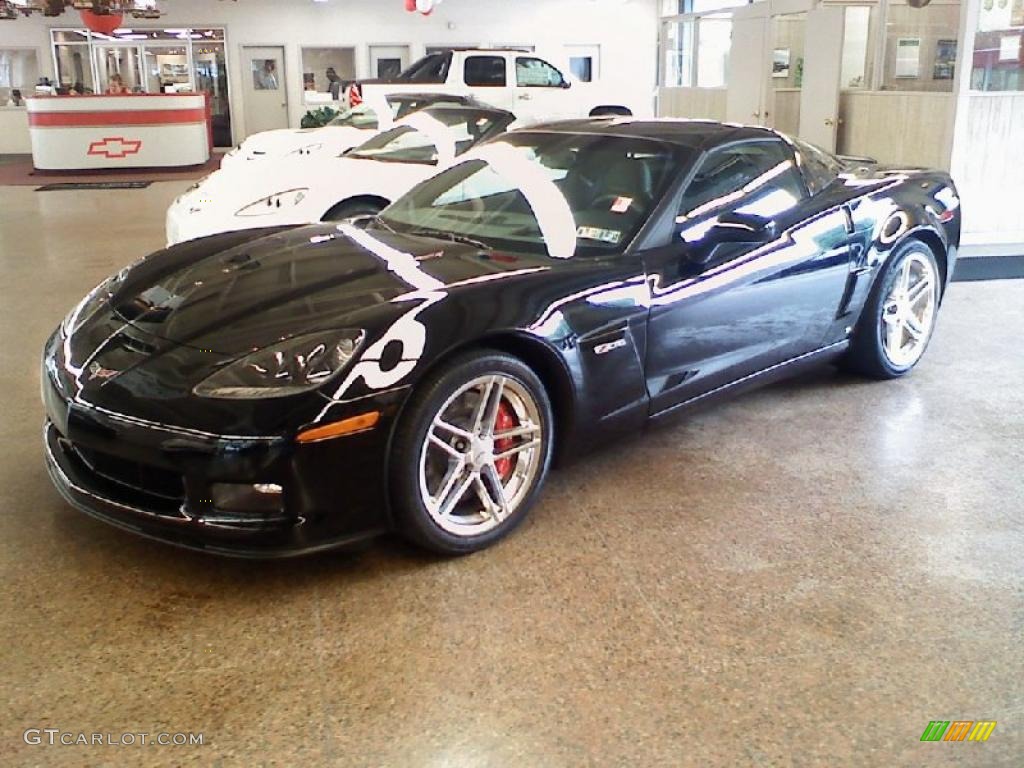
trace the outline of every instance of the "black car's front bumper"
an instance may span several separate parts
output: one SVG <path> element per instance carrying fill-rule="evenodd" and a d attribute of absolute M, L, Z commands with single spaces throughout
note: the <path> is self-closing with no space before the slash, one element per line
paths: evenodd
<path fill-rule="evenodd" d="M 47 468 L 56 487 L 67 501 L 87 514 L 132 532 L 181 546 L 221 554 L 248 557 L 287 557 L 337 547 L 380 533 L 389 527 L 381 469 L 386 441 L 381 430 L 308 445 L 298 445 L 288 436 L 247 437 L 215 435 L 146 421 L 66 399 L 43 370 L 43 395 L 47 413 L 44 435 Z M 283 489 L 281 508 L 272 513 L 219 509 L 214 502 L 213 485 L 218 483 L 279 485 Z"/>

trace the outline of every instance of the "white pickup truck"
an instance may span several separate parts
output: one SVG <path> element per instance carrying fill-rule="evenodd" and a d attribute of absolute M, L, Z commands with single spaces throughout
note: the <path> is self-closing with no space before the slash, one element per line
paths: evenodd
<path fill-rule="evenodd" d="M 355 84 L 350 91 L 350 99 L 378 98 L 407 91 L 446 93 L 472 96 L 482 102 L 513 112 L 517 117 L 517 127 L 546 121 L 600 115 L 632 115 L 648 118 L 652 112 L 652 99 L 639 92 L 627 93 L 627 88 L 612 88 L 608 84 L 580 82 L 565 76 L 558 68 L 530 52 L 512 49 L 451 49 L 430 54 L 416 62 L 395 78 L 386 80 L 368 80 Z"/>

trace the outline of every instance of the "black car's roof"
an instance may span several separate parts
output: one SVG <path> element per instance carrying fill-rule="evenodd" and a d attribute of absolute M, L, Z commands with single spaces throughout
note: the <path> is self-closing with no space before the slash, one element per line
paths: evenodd
<path fill-rule="evenodd" d="M 539 124 L 523 130 L 535 131 L 598 134 L 658 140 L 676 144 L 693 149 L 698 149 L 707 145 L 749 138 L 780 138 L 779 134 L 767 128 L 714 121 L 677 118 L 639 119 L 621 116 L 572 119 Z"/>

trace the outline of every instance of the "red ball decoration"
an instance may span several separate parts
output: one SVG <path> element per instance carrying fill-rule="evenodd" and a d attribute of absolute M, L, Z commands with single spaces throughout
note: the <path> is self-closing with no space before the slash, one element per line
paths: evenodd
<path fill-rule="evenodd" d="M 416 0 L 405 0 L 405 10 L 409 12 L 416 12 Z"/>
<path fill-rule="evenodd" d="M 97 14 L 90 10 L 84 9 L 79 11 L 82 20 L 86 27 L 93 32 L 110 35 L 123 24 L 123 14 L 119 13 L 103 14 Z"/>

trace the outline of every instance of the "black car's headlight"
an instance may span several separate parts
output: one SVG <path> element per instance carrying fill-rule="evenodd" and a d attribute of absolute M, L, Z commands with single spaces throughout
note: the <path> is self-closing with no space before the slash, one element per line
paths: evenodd
<path fill-rule="evenodd" d="M 123 278 L 125 270 L 118 274 L 106 279 L 86 295 L 64 318 L 61 325 L 63 334 L 68 337 L 75 332 L 107 302 L 113 294 L 114 290 Z"/>
<path fill-rule="evenodd" d="M 193 390 L 196 395 L 214 398 L 241 399 L 280 397 L 311 390 L 321 385 L 350 362 L 362 343 L 365 334 L 360 330 L 334 330 L 301 335 L 258 350 L 228 364 L 197 385 Z"/>

